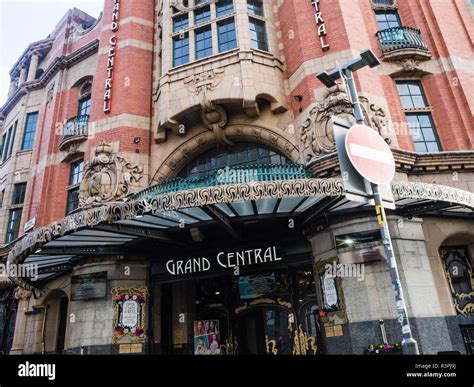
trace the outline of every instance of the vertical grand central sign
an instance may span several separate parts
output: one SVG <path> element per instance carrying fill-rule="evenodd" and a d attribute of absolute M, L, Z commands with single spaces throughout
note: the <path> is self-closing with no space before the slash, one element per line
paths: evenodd
<path fill-rule="evenodd" d="M 325 51 L 329 50 L 330 46 L 327 40 L 327 34 L 325 24 L 320 7 L 320 0 L 311 0 L 312 5 L 314 6 L 315 14 L 315 20 L 317 24 L 318 28 L 317 33 L 318 31 L 318 36 L 320 40 L 322 50 Z"/>
<path fill-rule="evenodd" d="M 114 5 L 112 10 L 111 25 L 111 30 L 113 33 L 109 39 L 109 48 L 107 54 L 107 64 L 106 68 L 107 76 L 105 82 L 105 91 L 103 99 L 104 103 L 103 108 L 104 113 L 110 113 L 111 109 L 111 100 L 113 77 L 115 57 L 116 56 L 117 38 L 116 33 L 119 28 L 119 16 L 120 0 L 114 0 Z"/>

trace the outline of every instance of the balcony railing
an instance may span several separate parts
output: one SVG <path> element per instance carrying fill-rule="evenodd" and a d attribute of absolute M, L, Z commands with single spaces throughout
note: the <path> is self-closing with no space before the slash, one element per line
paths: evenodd
<path fill-rule="evenodd" d="M 128 200 L 133 200 L 142 199 L 156 195 L 185 190 L 221 185 L 284 180 L 291 180 L 309 178 L 313 177 L 312 173 L 305 170 L 303 165 L 289 163 L 287 164 L 250 164 L 239 166 L 226 167 L 215 171 L 204 176 L 195 178 L 185 178 L 179 177 L 162 182 L 130 196 Z"/>
<path fill-rule="evenodd" d="M 73 141 L 78 140 L 82 140 L 86 138 L 88 134 L 88 125 L 89 115 L 81 115 L 72 118 L 67 121 L 64 128 L 60 149 L 67 143 L 67 144 Z"/>
<path fill-rule="evenodd" d="M 390 53 L 399 50 L 410 49 L 419 50 L 428 53 L 428 47 L 422 38 L 420 30 L 410 27 L 402 26 L 400 27 L 394 27 L 378 31 L 376 35 L 381 49 L 384 54 Z"/>

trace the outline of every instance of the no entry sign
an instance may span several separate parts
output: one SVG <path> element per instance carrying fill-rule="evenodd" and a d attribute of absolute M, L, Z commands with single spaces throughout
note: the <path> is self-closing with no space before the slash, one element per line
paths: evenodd
<path fill-rule="evenodd" d="M 373 129 L 365 125 L 354 125 L 348 132 L 345 139 L 345 148 L 348 156 L 353 166 L 359 174 L 371 183 L 381 185 L 390 183 L 394 176 L 395 172 L 395 164 L 391 150 L 383 138 Z"/>

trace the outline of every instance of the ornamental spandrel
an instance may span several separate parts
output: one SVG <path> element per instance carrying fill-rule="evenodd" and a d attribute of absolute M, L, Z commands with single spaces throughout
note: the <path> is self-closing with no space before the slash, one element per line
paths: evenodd
<path fill-rule="evenodd" d="M 118 200 L 124 198 L 130 194 L 134 183 L 138 183 L 143 176 L 143 166 L 131 162 L 124 157 L 116 154 L 112 150 L 112 145 L 102 142 L 95 148 L 93 157 L 85 166 L 83 181 L 81 181 L 79 202 L 81 206 L 86 206 L 92 204 Z"/>

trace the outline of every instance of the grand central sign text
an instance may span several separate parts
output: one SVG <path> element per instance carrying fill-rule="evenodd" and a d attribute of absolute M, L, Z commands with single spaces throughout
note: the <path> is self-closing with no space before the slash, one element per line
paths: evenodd
<path fill-rule="evenodd" d="M 267 263 L 280 261 L 283 259 L 278 256 L 275 245 L 270 247 L 230 252 L 218 252 L 215 257 L 211 259 L 206 257 L 193 258 L 178 260 L 168 260 L 166 263 L 166 269 L 168 273 L 174 276 L 204 272 L 211 270 L 213 265 L 217 265 L 218 268 L 229 269 L 234 269 L 240 267 Z"/>
<path fill-rule="evenodd" d="M 320 38 L 321 47 L 323 51 L 329 50 L 330 46 L 327 40 L 327 36 L 325 23 L 320 8 L 320 0 L 311 0 L 312 5 L 314 6 L 315 12 L 315 20 L 318 26 L 318 31 L 317 29 L 319 40 Z"/>
<path fill-rule="evenodd" d="M 116 33 L 119 28 L 119 18 L 120 0 L 114 0 L 114 5 L 112 11 L 111 25 L 111 29 L 113 33 L 109 39 L 109 48 L 107 52 L 107 64 L 106 68 L 107 74 L 105 82 L 105 91 L 103 99 L 104 103 L 103 108 L 104 113 L 110 113 L 111 109 L 111 103 L 112 87 L 115 57 L 116 57 L 117 39 Z"/>

